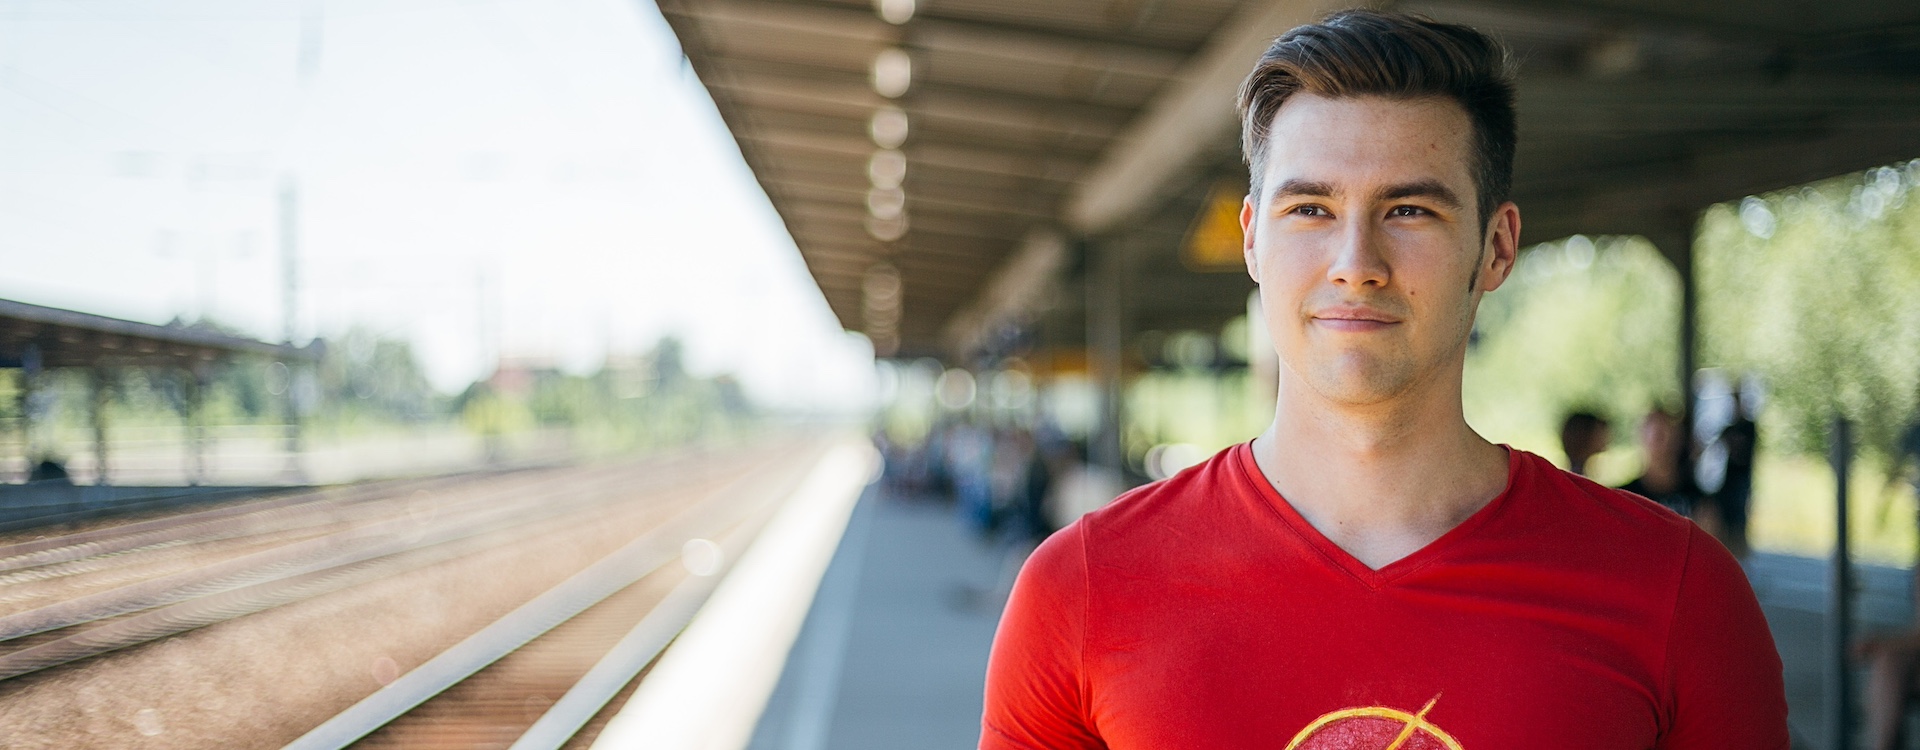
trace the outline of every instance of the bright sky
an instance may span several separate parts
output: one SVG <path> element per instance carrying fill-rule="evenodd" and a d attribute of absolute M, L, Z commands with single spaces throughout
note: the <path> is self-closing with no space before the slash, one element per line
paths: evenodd
<path fill-rule="evenodd" d="M 437 387 L 456 391 L 478 374 L 493 352 L 554 357 L 575 371 L 592 371 L 607 351 L 638 352 L 667 332 L 686 339 L 695 369 L 737 372 L 762 399 L 785 404 L 861 402 L 873 391 L 869 350 L 863 339 L 842 333 L 664 21 L 649 0 L 197 0 L 186 4 L 123 0 L 0 0 L 0 297 L 157 323 L 204 314 L 268 340 L 282 331 L 278 194 L 285 179 L 297 185 L 301 278 L 299 337 L 328 336 L 358 323 L 411 340 Z"/>

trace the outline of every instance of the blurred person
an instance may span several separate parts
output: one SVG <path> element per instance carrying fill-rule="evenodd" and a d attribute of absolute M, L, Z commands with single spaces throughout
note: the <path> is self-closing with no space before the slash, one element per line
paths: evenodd
<path fill-rule="evenodd" d="M 1899 750 L 1906 747 L 1906 712 L 1915 700 L 1920 698 L 1920 624 L 1901 632 L 1869 636 L 1854 647 L 1853 655 L 1864 662 L 1868 669 L 1864 708 L 1868 747 L 1872 750 Z M 1902 433 L 1898 446 L 1897 466 L 1904 466 L 1910 461 L 1920 458 L 1920 420 Z M 1920 575 L 1913 579 L 1916 622 L 1920 622 Z M 1920 474 L 1909 474 L 1916 492 L 1920 492 Z"/>
<path fill-rule="evenodd" d="M 1515 139 L 1512 83 L 1499 42 L 1471 28 L 1378 11 L 1346 11 L 1288 32 L 1269 48 L 1242 89 L 1243 137 L 1252 182 L 1243 209 L 1244 250 L 1280 364 L 1274 422 L 1262 435 L 1168 479 L 1136 489 L 1051 536 L 1028 560 L 1004 612 L 988 667 L 981 747 L 1002 750 L 1089 748 L 1602 748 L 1608 750 L 1786 750 L 1789 746 L 1781 664 L 1755 597 L 1732 555 L 1686 519 L 1642 498 L 1595 484 L 1529 453 L 1488 443 L 1465 422 L 1461 400 L 1464 355 L 1478 301 L 1511 273 L 1520 238 L 1520 211 L 1507 197 Z"/>
<path fill-rule="evenodd" d="M 33 464 L 27 482 L 47 486 L 66 486 L 73 484 L 69 473 L 62 462 L 52 457 L 46 457 Z"/>
<path fill-rule="evenodd" d="M 970 527 L 982 533 L 990 531 L 993 520 L 993 493 L 990 479 L 994 450 L 993 439 L 988 431 L 968 421 L 957 421 L 949 428 L 945 442 L 945 466 L 952 485 L 961 517 Z"/>
<path fill-rule="evenodd" d="M 1029 550 L 1056 528 L 1046 518 L 1045 502 L 1054 482 L 1053 462 L 1047 451 L 1058 449 L 1051 445 L 1043 430 L 1030 430 L 1022 428 L 1014 430 L 1019 453 L 1009 459 L 1019 461 L 1019 467 L 1013 472 L 1019 483 L 1010 489 L 1009 519 L 1012 525 L 1011 533 L 1023 540 Z M 1050 442 L 1056 444 L 1060 441 L 1055 438 Z"/>
<path fill-rule="evenodd" d="M 937 501 L 947 501 L 952 499 L 953 485 L 948 467 L 949 463 L 948 441 L 952 428 L 952 423 L 935 425 L 930 431 L 922 447 L 922 470 L 920 491 L 928 493 Z"/>
<path fill-rule="evenodd" d="M 1700 520 L 1704 517 L 1709 526 L 1716 520 L 1709 504 L 1700 502 L 1702 496 L 1692 480 L 1680 467 L 1683 435 L 1676 415 L 1662 408 L 1654 408 L 1641 420 L 1637 436 L 1645 461 L 1642 474 L 1619 488 L 1654 501 L 1683 516 Z"/>
<path fill-rule="evenodd" d="M 1605 451 L 1611 439 L 1610 424 L 1602 417 L 1590 412 L 1580 411 L 1568 415 L 1563 423 L 1560 434 L 1563 449 L 1568 459 L 1568 472 L 1587 476 L 1587 463 L 1593 456 Z"/>
<path fill-rule="evenodd" d="M 1724 539 L 1736 553 L 1744 555 L 1747 549 L 1747 530 L 1753 483 L 1754 466 L 1758 437 L 1757 426 L 1748 413 L 1740 392 L 1736 389 L 1732 395 L 1733 421 L 1721 430 L 1716 440 L 1723 454 L 1724 470 L 1721 486 L 1713 494 L 1713 503 L 1720 514 L 1724 529 Z"/>
<path fill-rule="evenodd" d="M 992 494 L 993 518 L 992 528 L 997 531 L 1011 524 L 1025 526 L 1026 495 L 1031 477 L 1034 449 L 1032 437 L 1027 431 L 1015 428 L 1001 430 L 995 440 L 991 466 L 990 486 Z"/>
<path fill-rule="evenodd" d="M 898 494 L 904 485 L 903 473 L 906 466 L 906 452 L 903 446 L 892 440 L 884 426 L 877 426 L 870 432 L 870 441 L 880 458 L 880 486 L 889 493 Z"/>
<path fill-rule="evenodd" d="M 1094 466 L 1088 459 L 1090 448 L 1085 440 L 1075 440 L 1066 443 L 1052 460 L 1053 473 L 1058 479 L 1051 486 L 1043 502 L 1044 512 L 1050 526 L 1055 529 L 1064 528 L 1087 513 L 1100 508 L 1119 495 L 1125 488 L 1114 472 Z"/>
<path fill-rule="evenodd" d="M 1043 418 L 1034 430 L 1035 446 L 1035 469 L 1030 489 L 1030 525 L 1036 543 L 1065 525 L 1059 521 L 1056 506 L 1059 495 L 1059 489 L 1079 462 L 1078 446 L 1054 424 Z"/>
<path fill-rule="evenodd" d="M 1920 630 L 1909 629 L 1903 632 L 1872 636 L 1857 644 L 1853 651 L 1855 657 L 1865 662 L 1868 672 L 1865 688 L 1864 720 L 1868 747 L 1872 750 L 1903 750 L 1906 746 L 1906 710 L 1920 694 Z"/>

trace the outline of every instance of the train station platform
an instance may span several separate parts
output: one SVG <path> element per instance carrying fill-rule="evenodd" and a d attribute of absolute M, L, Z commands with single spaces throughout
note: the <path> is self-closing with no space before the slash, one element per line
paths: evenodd
<path fill-rule="evenodd" d="M 972 748 L 977 741 L 985 663 L 1005 593 L 1027 549 L 984 541 L 964 527 L 951 505 L 932 498 L 890 496 L 874 484 L 861 499 L 749 746 L 753 750 L 874 750 L 909 747 L 937 750 Z M 1795 748 L 1825 748 L 1826 731 L 1823 714 L 1828 566 L 1827 561 L 1757 552 L 1745 564 L 1774 632 L 1784 662 Z M 1910 570 L 1858 565 L 1857 635 L 1903 627 L 1912 613 Z"/>
<path fill-rule="evenodd" d="M 751 741 L 750 750 L 877 750 L 909 747 L 927 750 L 957 750 L 976 747 L 987 656 L 1005 594 L 1028 549 L 986 542 L 965 529 L 952 505 L 930 497 L 900 497 L 885 493 L 877 483 L 861 498 Z"/>

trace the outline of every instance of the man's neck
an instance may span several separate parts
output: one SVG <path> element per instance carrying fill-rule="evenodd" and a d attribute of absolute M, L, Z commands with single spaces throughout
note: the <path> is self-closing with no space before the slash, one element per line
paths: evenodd
<path fill-rule="evenodd" d="M 1508 460 L 1505 452 L 1474 433 L 1463 418 L 1458 387 L 1430 389 L 1440 392 L 1404 394 L 1388 403 L 1358 406 L 1328 402 L 1282 369 L 1283 382 L 1274 423 L 1254 443 L 1255 460 L 1274 487 L 1316 530 L 1371 568 L 1378 569 L 1429 544 L 1486 505 L 1505 488 Z"/>

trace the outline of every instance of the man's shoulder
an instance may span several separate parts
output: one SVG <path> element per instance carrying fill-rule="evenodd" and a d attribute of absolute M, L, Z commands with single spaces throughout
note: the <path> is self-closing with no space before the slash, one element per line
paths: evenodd
<path fill-rule="evenodd" d="M 1538 455 L 1522 452 L 1523 459 L 1531 463 L 1533 491 L 1549 499 L 1559 510 L 1593 516 L 1591 520 L 1628 531 L 1637 531 L 1662 537 L 1684 536 L 1691 522 L 1668 508 L 1628 489 L 1608 487 L 1584 476 L 1561 469 Z"/>
<path fill-rule="evenodd" d="M 1243 443 L 1224 449 L 1208 459 L 1166 478 L 1136 487 L 1121 494 L 1108 504 L 1083 516 L 1079 524 L 1088 541 L 1104 546 L 1117 544 L 1156 543 L 1167 533 L 1176 533 L 1188 527 L 1205 527 L 1219 522 L 1219 514 L 1236 504 L 1232 502 L 1247 491 L 1244 470 L 1239 464 Z"/>
<path fill-rule="evenodd" d="M 1521 452 L 1521 460 L 1527 462 L 1520 479 L 1525 485 L 1517 488 L 1520 522 L 1510 531 L 1527 537 L 1550 556 L 1570 563 L 1583 561 L 1608 567 L 1623 574 L 1646 573 L 1648 568 L 1674 568 L 1684 562 L 1697 530 L 1692 521 L 1653 501 L 1629 491 L 1608 487 L 1585 477 L 1560 469 L 1537 455 Z"/>

